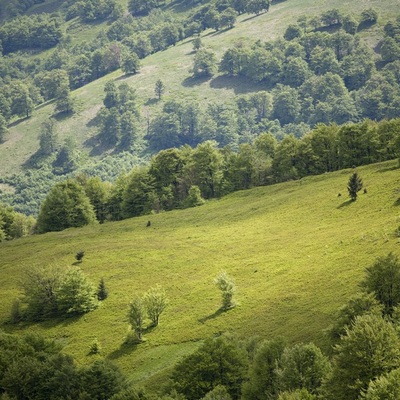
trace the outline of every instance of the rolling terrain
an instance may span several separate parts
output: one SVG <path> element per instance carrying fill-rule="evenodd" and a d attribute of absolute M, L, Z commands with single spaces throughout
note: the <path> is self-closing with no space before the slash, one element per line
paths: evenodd
<path fill-rule="evenodd" d="M 394 234 L 400 223 L 399 210 L 400 180 L 397 160 L 358 168 L 368 193 L 361 193 L 356 203 L 348 200 L 346 187 L 351 169 L 276 185 L 237 192 L 221 199 L 208 201 L 204 206 L 135 218 L 123 221 L 33 236 L 0 244 L 0 285 L 3 299 L 0 306 L 1 327 L 8 332 L 22 333 L 27 331 L 38 332 L 63 343 L 65 352 L 71 354 L 81 364 L 89 363 L 99 356 L 114 361 L 134 383 L 151 389 L 155 383 L 163 382 L 176 361 L 193 350 L 207 337 L 229 332 L 243 338 L 255 336 L 270 338 L 280 335 L 286 337 L 289 342 L 314 342 L 323 347 L 325 342 L 323 331 L 330 326 L 336 309 L 342 305 L 356 292 L 364 274 L 364 268 L 372 264 L 376 258 L 392 252 L 399 254 L 400 238 Z M 76 251 L 85 250 L 85 256 L 80 267 L 95 285 L 103 276 L 110 295 L 96 310 L 81 317 L 30 324 L 11 325 L 7 323 L 13 299 L 21 296 L 20 283 L 28 269 L 40 265 L 68 266 L 74 264 Z M 122 344 L 128 331 L 127 312 L 129 303 L 134 295 L 140 295 L 158 284 L 165 288 L 169 302 L 157 328 L 144 333 L 145 342 L 137 346 Z M 220 294 L 213 281 L 222 269 L 237 281 L 236 308 L 223 313 L 219 312 Z M 96 337 L 102 348 L 101 355 L 88 355 L 90 345 Z"/>
<path fill-rule="evenodd" d="M 99 132 L 93 121 L 102 104 L 105 83 L 113 79 L 118 83 L 126 82 L 137 91 L 143 121 L 154 116 L 167 100 L 182 100 L 189 99 L 205 106 L 208 102 L 233 100 L 236 95 L 251 93 L 266 89 L 265 85 L 242 79 L 232 78 L 218 74 L 211 79 L 190 79 L 194 56 L 192 36 L 163 51 L 153 54 L 140 61 L 142 65 L 139 74 L 127 76 L 118 70 L 86 85 L 72 92 L 77 104 L 77 112 L 69 117 L 58 118 L 57 128 L 60 142 L 69 137 L 73 137 L 81 151 L 87 155 L 86 163 L 90 163 L 92 159 L 97 160 L 105 156 L 107 152 L 100 154 L 93 152 L 93 142 L 89 140 Z M 246 14 L 239 16 L 235 28 L 217 32 L 211 28 L 200 34 L 204 46 L 216 53 L 218 61 L 228 48 L 239 42 L 271 41 L 281 37 L 290 23 L 294 23 L 302 15 L 315 16 L 334 8 L 357 15 L 367 8 L 374 8 L 379 14 L 378 24 L 363 32 L 362 36 L 371 48 L 375 48 L 379 42 L 386 22 L 395 16 L 398 10 L 398 2 L 391 0 L 365 0 L 356 2 L 339 0 L 327 1 L 287 0 L 273 4 L 269 12 L 257 16 Z M 9 128 L 9 133 L 4 143 L 0 144 L 0 175 L 5 176 L 25 170 L 30 158 L 39 148 L 39 135 L 42 123 L 54 114 L 54 103 L 50 101 L 39 106 L 30 118 L 13 121 Z M 81 24 L 74 20 L 66 23 L 72 43 L 85 42 L 107 27 L 107 22 L 92 24 Z M 166 83 L 166 92 L 162 101 L 157 102 L 154 92 L 155 82 L 160 78 Z M 182 13 L 179 2 L 171 2 L 165 7 L 179 17 Z M 36 6 L 32 9 L 46 10 L 45 6 L 54 11 L 54 1 L 49 1 L 42 5 Z M 189 10 L 183 8 L 183 14 Z M 125 7 L 127 2 L 121 2 Z"/>

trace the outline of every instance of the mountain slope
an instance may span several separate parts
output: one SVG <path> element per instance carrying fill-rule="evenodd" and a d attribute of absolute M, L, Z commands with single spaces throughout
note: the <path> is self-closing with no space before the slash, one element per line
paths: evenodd
<path fill-rule="evenodd" d="M 232 99 L 236 95 L 266 89 L 262 84 L 221 76 L 217 76 L 210 80 L 191 80 L 189 71 L 193 64 L 192 37 L 166 50 L 147 57 L 143 60 L 140 74 L 126 77 L 119 70 L 76 90 L 73 94 L 78 104 L 78 112 L 71 117 L 59 120 L 60 143 L 65 138 L 71 136 L 75 138 L 79 147 L 87 154 L 93 153 L 93 144 L 88 140 L 99 132 L 92 121 L 102 104 L 104 84 L 110 80 L 127 83 L 136 89 L 141 103 L 141 110 L 144 120 L 153 116 L 164 102 L 155 102 L 154 85 L 161 77 L 166 84 L 166 93 L 164 101 L 172 99 L 189 99 L 203 103 Z M 202 32 L 202 40 L 205 46 L 211 49 L 220 58 L 225 50 L 236 43 L 244 41 L 271 41 L 281 36 L 289 23 L 294 23 L 300 15 L 319 15 L 328 9 L 337 8 L 343 11 L 359 14 L 366 9 L 372 7 L 379 13 L 378 25 L 363 33 L 366 40 L 373 49 L 376 45 L 384 23 L 398 12 L 398 2 L 391 0 L 377 1 L 379 0 L 354 2 L 339 0 L 315 3 L 309 0 L 288 0 L 273 4 L 269 12 L 255 17 L 247 14 L 240 16 L 234 29 L 218 32 L 211 30 Z M 0 147 L 0 171 L 3 176 L 23 170 L 28 160 L 39 148 L 39 136 L 41 123 L 54 114 L 54 104 L 44 104 L 37 109 L 32 117 L 26 120 L 16 122 L 12 125 L 7 139 Z M 78 25 L 69 32 L 74 41 L 90 37 L 106 27 L 106 23 L 86 26 Z M 168 7 L 174 11 L 173 6 Z"/>
<path fill-rule="evenodd" d="M 346 170 L 277 185 L 238 192 L 197 208 L 182 210 L 31 237 L 0 244 L 0 285 L 3 297 L 0 307 L 0 319 L 5 330 L 20 333 L 27 330 L 41 332 L 62 342 L 66 352 L 72 354 L 81 363 L 89 363 L 94 357 L 88 355 L 90 343 L 97 337 L 103 349 L 101 355 L 115 361 L 134 382 L 149 385 L 161 381 L 176 360 L 193 350 L 201 339 L 224 332 L 232 332 L 244 338 L 256 335 L 267 339 L 281 334 L 291 342 L 315 342 L 321 346 L 325 343 L 322 331 L 329 326 L 335 310 L 357 291 L 365 267 L 377 258 L 392 251 L 399 254 L 400 239 L 393 234 L 399 225 L 399 194 L 400 180 L 396 161 L 358 168 L 368 193 L 359 195 L 357 202 L 348 201 L 346 187 L 351 171 Z M 15 326 L 6 324 L 13 299 L 20 295 L 19 284 L 25 271 L 35 265 L 72 265 L 76 252 L 82 249 L 86 254 L 81 267 L 92 282 L 97 283 L 103 276 L 110 294 L 97 310 L 79 318 Z M 138 346 L 123 345 L 128 326 L 126 312 L 133 295 L 142 294 L 158 283 L 165 289 L 169 300 L 169 306 L 161 317 L 159 327 L 144 334 L 146 342 Z M 222 269 L 235 279 L 237 286 L 237 307 L 225 313 L 218 313 L 220 295 L 213 281 Z M 145 227 L 150 219 L 152 227 Z"/>

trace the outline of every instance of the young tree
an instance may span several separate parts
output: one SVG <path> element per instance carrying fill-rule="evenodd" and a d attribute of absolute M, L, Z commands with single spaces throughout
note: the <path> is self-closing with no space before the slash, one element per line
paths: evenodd
<path fill-rule="evenodd" d="M 152 322 L 153 326 L 157 326 L 159 322 L 159 318 L 162 313 L 165 309 L 168 303 L 168 301 L 164 290 L 162 290 L 160 286 L 156 286 L 145 293 L 143 301 L 149 318 Z"/>
<path fill-rule="evenodd" d="M 154 91 L 158 98 L 160 100 L 165 91 L 165 85 L 160 79 L 156 82 Z"/>
<path fill-rule="evenodd" d="M 86 253 L 82 250 L 81 250 L 76 253 L 75 258 L 77 261 L 81 263 L 85 254 Z"/>
<path fill-rule="evenodd" d="M 222 299 L 222 304 L 221 309 L 225 311 L 235 306 L 235 304 L 233 301 L 233 296 L 236 289 L 235 284 L 232 278 L 228 276 L 224 270 L 214 281 L 217 286 L 221 291 Z"/>
<path fill-rule="evenodd" d="M 400 302 L 400 262 L 398 257 L 392 253 L 390 253 L 385 257 L 378 257 L 374 264 L 371 266 L 366 268 L 366 277 L 360 285 L 369 293 L 373 293 L 379 302 L 383 305 L 385 314 L 391 316 L 395 308 Z"/>
<path fill-rule="evenodd" d="M 61 89 L 59 94 L 57 98 L 56 97 L 55 111 L 61 113 L 72 113 L 74 110 L 75 101 L 74 100 L 71 96 L 71 92 L 69 88 L 70 87 L 65 87 Z"/>
<path fill-rule="evenodd" d="M 193 76 L 197 78 L 198 77 L 209 77 L 213 76 L 216 71 L 216 58 L 215 54 L 211 51 L 204 48 L 200 48 L 197 52 L 194 58 L 193 72 Z"/>
<path fill-rule="evenodd" d="M 42 123 L 41 127 L 41 131 L 39 135 L 40 153 L 45 156 L 49 156 L 53 154 L 56 150 L 58 142 L 58 138 L 56 126 L 56 121 L 51 118 Z"/>
<path fill-rule="evenodd" d="M 189 189 L 188 194 L 185 200 L 184 201 L 184 206 L 187 207 L 195 207 L 203 205 L 206 201 L 202 198 L 200 188 L 196 185 L 191 185 Z"/>
<path fill-rule="evenodd" d="M 145 312 L 146 312 L 144 304 L 143 299 L 137 296 L 133 298 L 130 304 L 128 315 L 128 319 L 131 326 L 132 330 L 134 330 L 137 336 L 137 340 L 140 341 L 142 340 L 142 334 L 144 327 Z"/>
<path fill-rule="evenodd" d="M 362 189 L 363 185 L 362 179 L 359 176 L 357 172 L 354 172 L 349 179 L 347 189 L 348 187 L 348 191 L 350 198 L 351 196 L 352 201 L 356 201 L 358 192 Z"/>
<path fill-rule="evenodd" d="M 105 285 L 104 278 L 101 278 L 101 279 L 98 286 L 97 297 L 99 301 L 101 301 L 105 300 L 108 296 L 108 291 Z"/>

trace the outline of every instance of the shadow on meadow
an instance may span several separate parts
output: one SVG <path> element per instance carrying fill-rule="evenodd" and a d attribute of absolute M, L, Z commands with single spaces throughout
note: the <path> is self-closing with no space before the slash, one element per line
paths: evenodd
<path fill-rule="evenodd" d="M 352 201 L 354 200 L 350 199 L 348 200 L 347 200 L 338 206 L 337 209 L 339 209 L 349 206 L 354 202 Z"/>
<path fill-rule="evenodd" d="M 215 319 L 216 318 L 226 311 L 220 308 L 212 314 L 209 315 L 200 319 L 198 319 L 199 322 L 203 324 L 209 320 Z"/>

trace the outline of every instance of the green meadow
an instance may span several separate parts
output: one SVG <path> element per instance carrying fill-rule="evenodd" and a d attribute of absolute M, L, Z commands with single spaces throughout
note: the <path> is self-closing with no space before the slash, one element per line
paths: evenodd
<path fill-rule="evenodd" d="M 62 343 L 65 353 L 72 354 L 79 364 L 89 363 L 100 356 L 114 361 L 134 383 L 151 389 L 164 381 L 175 362 L 195 349 L 205 338 L 223 333 L 231 333 L 243 338 L 258 336 L 265 339 L 283 335 L 291 343 L 313 341 L 322 347 L 326 344 L 323 331 L 331 324 L 336 310 L 357 291 L 366 267 L 374 262 L 375 258 L 393 252 L 400 255 L 400 238 L 394 234 L 400 223 L 400 177 L 397 160 L 358 168 L 368 193 L 361 192 L 356 202 L 349 201 L 346 188 L 351 169 L 276 185 L 237 192 L 217 200 L 209 201 L 201 207 L 162 213 L 127 220 L 33 236 L 0 244 L 0 286 L 3 292 L 0 307 L 1 329 L 13 333 L 39 332 Z M 68 266 L 75 262 L 75 255 L 80 249 L 86 252 L 80 267 L 95 285 L 103 276 L 110 295 L 96 310 L 81 317 L 48 321 L 41 323 L 13 325 L 7 322 L 14 299 L 21 296 L 20 283 L 28 269 L 40 265 Z M 133 295 L 142 294 L 158 283 L 166 292 L 170 303 L 161 317 L 159 326 L 144 333 L 145 341 L 139 345 L 127 345 L 123 343 L 128 331 L 127 310 Z M 236 280 L 236 308 L 223 313 L 218 311 L 222 300 L 213 280 L 223 270 Z M 89 355 L 90 345 L 96 337 L 102 348 L 100 355 Z"/>

